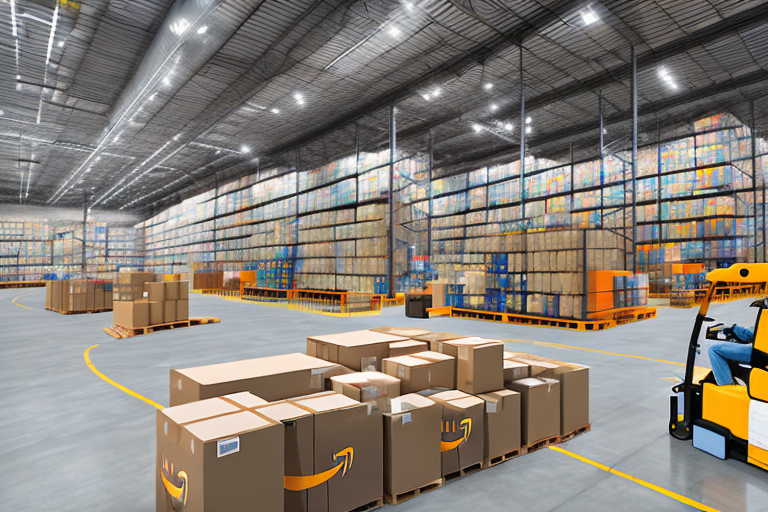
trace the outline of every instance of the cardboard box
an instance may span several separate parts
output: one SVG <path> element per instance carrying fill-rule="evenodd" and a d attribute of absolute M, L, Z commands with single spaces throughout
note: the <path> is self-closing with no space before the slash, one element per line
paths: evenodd
<path fill-rule="evenodd" d="M 171 512 L 182 510 L 186 512 L 202 512 L 206 510 L 241 510 L 253 508 L 254 497 L 258 497 L 259 508 L 265 510 L 283 510 L 284 428 L 280 423 L 252 411 L 242 409 L 222 399 L 213 399 L 177 407 L 172 407 L 157 411 L 156 511 Z"/>
<path fill-rule="evenodd" d="M 395 357 L 407 355 L 428 350 L 428 344 L 425 342 L 412 340 L 390 343 L 390 352 L 389 357 Z"/>
<path fill-rule="evenodd" d="M 161 301 L 159 302 L 149 302 L 149 325 L 155 325 L 165 323 L 165 303 Z"/>
<path fill-rule="evenodd" d="M 148 282 L 144 284 L 144 291 L 147 295 L 147 299 L 151 302 L 161 302 L 165 300 L 165 283 L 159 282 Z"/>
<path fill-rule="evenodd" d="M 176 321 L 176 309 L 177 307 L 176 300 L 167 300 L 163 303 L 164 305 L 164 323 L 171 323 Z"/>
<path fill-rule="evenodd" d="M 467 337 L 463 335 L 445 332 L 438 332 L 436 333 L 431 333 L 412 337 L 413 340 L 422 341 L 429 343 L 429 350 L 433 352 L 442 352 L 441 347 L 441 343 L 444 342 L 459 339 Z"/>
<path fill-rule="evenodd" d="M 362 403 L 372 404 L 382 412 L 389 412 L 391 399 L 400 396 L 401 390 L 401 383 L 399 379 L 383 373 L 367 371 L 369 372 L 357 372 L 331 377 L 333 391 L 344 395 Z"/>
<path fill-rule="evenodd" d="M 384 493 L 393 496 L 423 487 L 441 478 L 441 440 L 440 427 L 442 420 L 442 407 L 434 401 L 416 394 L 408 394 L 392 400 L 392 411 L 384 415 Z"/>
<path fill-rule="evenodd" d="M 430 399 L 442 405 L 441 444 L 441 473 L 443 477 L 482 462 L 484 451 L 484 406 L 485 402 L 481 399 L 456 390 L 452 390 L 430 395 Z"/>
<path fill-rule="evenodd" d="M 433 388 L 452 388 L 455 363 L 451 357 L 441 354 L 437 354 L 438 359 L 429 359 L 430 353 L 426 351 L 427 357 L 418 357 L 417 355 L 388 358 L 383 361 L 383 372 L 401 380 L 401 393 L 406 394 Z"/>
<path fill-rule="evenodd" d="M 330 476 L 322 482 L 307 489 L 309 512 L 346 512 L 380 499 L 383 495 L 383 423 L 381 413 L 346 396 L 334 394 L 325 396 L 294 399 L 288 401 L 314 414 L 313 475 L 325 474 Z M 286 487 L 298 490 L 307 483 L 305 479 L 287 481 Z"/>
<path fill-rule="evenodd" d="M 406 338 L 410 338 L 417 336 L 424 335 L 430 333 L 430 331 L 425 329 L 414 328 L 408 327 L 403 327 L 381 326 L 382 327 L 371 328 L 370 331 L 392 335 Z"/>
<path fill-rule="evenodd" d="M 189 300 L 189 281 L 179 281 L 178 284 L 178 300 Z"/>
<path fill-rule="evenodd" d="M 237 361 L 193 368 L 170 370 L 170 405 L 174 406 L 209 398 L 242 391 L 248 391 L 269 401 L 274 401 L 307 394 L 323 390 L 325 385 L 324 376 L 327 372 L 338 371 L 339 365 L 298 353 L 284 355 Z"/>
<path fill-rule="evenodd" d="M 560 435 L 560 384 L 557 380 L 531 377 L 512 382 L 507 384 L 508 388 L 521 393 L 522 443 L 529 446 L 541 440 Z"/>
<path fill-rule="evenodd" d="M 589 367 L 560 362 L 554 362 L 557 366 L 553 368 L 549 368 L 540 373 L 539 377 L 554 379 L 560 381 L 560 434 L 565 435 L 590 424 L 589 409 Z"/>
<path fill-rule="evenodd" d="M 376 371 L 381 371 L 381 362 L 384 358 L 389 357 L 389 344 L 394 342 L 407 341 L 408 338 L 364 330 L 330 335 L 314 336 L 307 338 L 307 354 L 312 356 L 343 365 L 355 371 L 371 370 Z"/>
<path fill-rule="evenodd" d="M 164 296 L 166 301 L 174 301 L 179 299 L 179 282 L 165 282 L 160 284 L 162 284 L 164 288 Z"/>
<path fill-rule="evenodd" d="M 485 442 L 484 457 L 487 461 L 507 455 L 520 449 L 521 445 L 521 394 L 515 391 L 504 389 L 490 393 L 478 395 L 485 403 Z"/>
<path fill-rule="evenodd" d="M 442 353 L 456 357 L 456 388 L 471 394 L 476 394 L 498 390 L 504 387 L 504 371 L 503 362 L 504 344 L 497 340 L 478 338 L 465 338 L 441 343 Z"/>
<path fill-rule="evenodd" d="M 530 366 L 526 363 L 518 361 L 505 359 L 503 362 L 504 368 L 504 383 L 530 377 Z"/>
<path fill-rule="evenodd" d="M 103 284 L 97 284 L 94 290 L 95 295 L 94 296 L 94 310 L 101 310 L 105 309 L 105 293 L 104 289 Z"/>
<path fill-rule="evenodd" d="M 432 308 L 440 308 L 445 306 L 446 298 L 446 283 L 437 283 L 433 282 L 431 286 L 432 286 Z"/>
<path fill-rule="evenodd" d="M 113 320 L 114 324 L 127 328 L 137 328 L 149 326 L 149 302 L 141 300 L 132 302 L 126 301 L 121 301 L 114 303 L 113 314 Z"/>
<path fill-rule="evenodd" d="M 313 475 L 314 445 L 314 415 L 309 411 L 294 404 L 284 401 L 280 401 L 255 409 L 258 413 L 272 420 L 281 422 L 285 426 L 284 447 L 284 473 L 286 482 L 289 486 L 294 482 L 301 482 L 304 477 L 309 477 Z M 285 488 L 284 493 L 284 512 L 306 512 L 308 508 L 308 489 L 292 490 Z"/>
<path fill-rule="evenodd" d="M 176 321 L 187 320 L 189 319 L 189 300 L 176 300 Z"/>

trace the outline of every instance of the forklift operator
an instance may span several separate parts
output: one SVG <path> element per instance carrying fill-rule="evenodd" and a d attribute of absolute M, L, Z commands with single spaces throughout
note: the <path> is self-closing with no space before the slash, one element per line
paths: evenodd
<path fill-rule="evenodd" d="M 729 341 L 714 342 L 709 348 L 708 353 L 713 373 L 718 386 L 738 384 L 732 376 L 728 361 L 733 361 L 739 363 L 750 363 L 750 359 L 752 354 L 752 344 L 754 340 L 754 328 L 746 328 L 734 324 L 731 328 L 724 328 L 723 332 Z"/>

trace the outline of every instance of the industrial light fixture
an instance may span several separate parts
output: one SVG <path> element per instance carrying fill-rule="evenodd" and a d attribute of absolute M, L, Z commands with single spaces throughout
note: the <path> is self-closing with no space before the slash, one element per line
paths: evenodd
<path fill-rule="evenodd" d="M 248 154 L 251 152 L 251 148 L 248 146 L 246 145 L 242 145 L 240 151 L 243 154 Z"/>
<path fill-rule="evenodd" d="M 167 76 L 163 78 L 163 84 L 166 86 L 170 86 L 171 82 L 169 78 Z"/>
<path fill-rule="evenodd" d="M 275 114 L 279 114 L 280 112 L 280 110 L 276 108 L 273 108 L 269 111 Z"/>
<path fill-rule="evenodd" d="M 491 83 L 485 83 L 484 86 L 485 90 L 489 91 L 493 88 L 493 84 Z"/>
<path fill-rule="evenodd" d="M 528 125 L 532 123 L 532 118 L 530 117 L 526 117 L 525 121 Z"/>
<path fill-rule="evenodd" d="M 434 89 L 432 93 L 432 96 L 436 97 L 440 95 L 442 91 L 441 88 L 438 87 Z"/>
<path fill-rule="evenodd" d="M 186 18 L 183 18 L 172 24 L 171 23 L 170 29 L 175 35 L 180 36 L 189 28 L 190 24 Z"/>
<path fill-rule="evenodd" d="M 396 37 L 396 38 L 400 36 L 402 32 L 397 26 L 392 26 L 388 31 L 388 32 L 392 37 Z"/>
<path fill-rule="evenodd" d="M 423 94 L 422 97 L 424 100 L 429 101 L 431 100 L 431 96 L 428 92 L 427 94 Z"/>
<path fill-rule="evenodd" d="M 582 22 L 587 26 L 599 21 L 600 18 L 590 9 L 581 12 Z"/>
<path fill-rule="evenodd" d="M 154 101 L 155 97 L 156 97 L 157 93 L 153 93 L 153 94 L 149 96 L 148 100 L 150 101 Z"/>
<path fill-rule="evenodd" d="M 530 134 L 532 131 L 532 127 L 529 125 L 530 126 L 526 126 L 525 131 L 526 134 Z"/>
<path fill-rule="evenodd" d="M 674 80 L 665 67 L 661 67 L 658 72 L 659 77 L 671 88 L 675 91 L 678 87 Z"/>
<path fill-rule="evenodd" d="M 294 94 L 294 97 L 296 101 L 299 105 L 304 105 L 304 98 L 302 94 L 297 92 L 297 93 Z"/>
<path fill-rule="evenodd" d="M 508 123 L 504 124 L 504 129 L 508 131 L 512 131 L 513 129 L 514 128 L 512 123 Z"/>
<path fill-rule="evenodd" d="M 57 44 L 58 47 L 63 47 L 65 43 L 63 40 L 61 42 L 60 40 Z"/>
<path fill-rule="evenodd" d="M 475 123 L 475 124 L 472 125 L 472 127 L 474 130 L 474 131 L 478 133 L 482 131 L 483 127 L 480 125 Z"/>
<path fill-rule="evenodd" d="M 405 5 L 405 9 L 409 11 L 413 10 L 414 6 L 415 5 L 411 2 L 406 2 Z"/>
<path fill-rule="evenodd" d="M 497 104 L 492 104 L 490 105 L 490 109 L 493 113 L 494 112 L 499 108 Z"/>
<path fill-rule="evenodd" d="M 207 32 L 208 27 L 206 26 L 202 26 L 197 30 L 197 34 L 203 34 Z"/>

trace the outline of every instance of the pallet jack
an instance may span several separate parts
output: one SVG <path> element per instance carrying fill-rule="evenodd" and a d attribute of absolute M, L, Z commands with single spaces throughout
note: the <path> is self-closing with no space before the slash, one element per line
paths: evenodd
<path fill-rule="evenodd" d="M 673 394 L 670 398 L 670 410 L 669 433 L 678 440 L 693 440 L 694 446 L 721 459 L 733 458 L 768 470 L 768 312 L 768 299 L 755 300 L 750 306 L 757 308 L 754 343 L 749 368 L 730 362 L 733 376 L 746 384 L 717 386 L 709 369 L 695 365 L 696 357 L 700 350 L 699 338 L 704 323 L 716 322 L 707 316 L 710 303 L 718 288 L 739 284 L 758 284 L 768 282 L 768 263 L 755 264 L 739 264 L 709 272 L 706 277 L 711 284 L 701 304 L 689 342 L 684 381 L 672 388 Z M 720 324 L 707 327 L 705 337 L 710 340 L 729 341 L 727 334 Z"/>

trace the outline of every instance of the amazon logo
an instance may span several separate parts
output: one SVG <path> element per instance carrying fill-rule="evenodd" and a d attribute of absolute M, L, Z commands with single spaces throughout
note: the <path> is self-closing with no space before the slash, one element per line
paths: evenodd
<path fill-rule="evenodd" d="M 163 463 L 161 468 L 160 477 L 170 502 L 171 508 L 177 512 L 182 512 L 187 500 L 188 494 L 188 476 L 186 472 L 182 470 L 174 473 L 174 466 L 171 461 L 170 465 L 163 452 L 162 457 Z"/>
<path fill-rule="evenodd" d="M 333 455 L 334 467 L 328 470 L 318 474 L 305 476 L 284 476 L 284 485 L 285 489 L 293 491 L 302 491 L 319 485 L 331 479 L 341 471 L 341 478 L 343 478 L 348 470 L 352 467 L 354 456 L 354 450 L 350 446 Z"/>
<path fill-rule="evenodd" d="M 463 432 L 463 436 L 458 439 L 453 441 L 443 441 L 441 438 L 441 452 L 446 452 L 457 448 L 469 439 L 472 429 L 472 418 L 466 418 L 460 421 L 458 430 Z M 441 422 L 441 433 L 457 433 L 457 428 L 456 421 L 449 422 L 447 421 L 444 423 Z"/>

